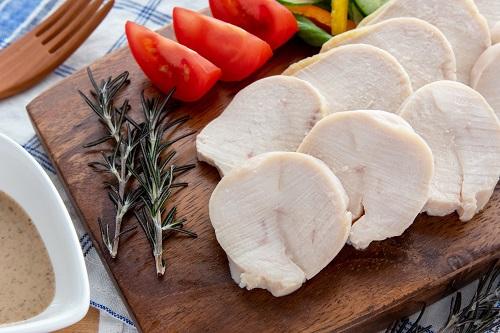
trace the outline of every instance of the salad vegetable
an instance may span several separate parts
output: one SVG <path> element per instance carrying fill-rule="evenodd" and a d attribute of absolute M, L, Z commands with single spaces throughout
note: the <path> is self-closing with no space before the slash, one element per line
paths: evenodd
<path fill-rule="evenodd" d="M 319 4 L 325 1 L 326 0 L 279 0 L 277 1 L 284 5 L 310 5 Z"/>
<path fill-rule="evenodd" d="M 332 7 L 331 18 L 332 22 L 331 25 L 331 29 L 332 35 L 336 35 L 345 32 L 347 29 L 348 10 L 349 0 L 332 0 Z"/>
<path fill-rule="evenodd" d="M 180 43 L 192 49 L 213 63 L 222 70 L 221 80 L 226 81 L 239 81 L 249 76 L 270 59 L 273 53 L 271 47 L 266 42 L 236 26 L 201 14 L 184 8 L 176 7 L 173 12 L 174 29 L 177 39 Z"/>
<path fill-rule="evenodd" d="M 317 26 L 310 20 L 300 15 L 296 15 L 296 19 L 299 25 L 299 29 L 298 36 L 307 43 L 312 46 L 316 47 L 320 47 L 332 37 L 332 36 L 322 29 Z"/>
<path fill-rule="evenodd" d="M 172 88 L 176 87 L 174 97 L 183 101 L 193 101 L 198 99 L 208 92 L 221 76 L 221 70 L 209 61 L 197 53 L 182 45 L 148 29 L 130 21 L 126 23 L 126 34 L 131 51 L 136 61 L 146 75 L 158 89 L 164 93 L 168 93 Z"/>
<path fill-rule="evenodd" d="M 357 2 L 351 1 L 349 3 L 349 8 L 348 15 L 349 17 L 356 25 L 360 23 L 365 16 L 364 15 L 359 8 L 356 3 Z"/>
<path fill-rule="evenodd" d="M 276 0 L 294 13 L 299 27 L 299 37 L 311 45 L 317 46 L 321 46 L 327 36 L 336 35 L 355 28 L 356 26 L 365 16 L 370 14 L 384 4 L 389 0 Z"/>
<path fill-rule="evenodd" d="M 385 4 L 388 0 L 354 0 L 356 4 L 365 16 L 369 15 L 375 11 L 380 7 Z"/>
<path fill-rule="evenodd" d="M 326 27 L 331 27 L 331 16 L 330 12 L 320 7 L 311 5 L 288 5 L 286 6 L 292 13 L 301 15 L 316 22 L 317 23 Z M 299 28 L 300 30 L 300 25 Z"/>
<path fill-rule="evenodd" d="M 253 34 L 265 41 L 270 45 L 273 50 L 287 42 L 298 30 L 297 23 L 292 13 L 284 6 L 275 0 L 209 0 L 210 7 L 213 17 L 240 27 Z"/>

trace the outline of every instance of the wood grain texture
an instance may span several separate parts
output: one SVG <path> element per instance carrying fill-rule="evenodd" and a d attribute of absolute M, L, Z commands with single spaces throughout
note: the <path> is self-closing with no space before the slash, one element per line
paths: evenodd
<path fill-rule="evenodd" d="M 79 322 L 69 327 L 55 332 L 56 333 L 99 333 L 99 311 L 94 308 L 89 308 L 87 315 Z"/>
<path fill-rule="evenodd" d="M 122 240 L 118 260 L 113 260 L 102 250 L 97 219 L 100 215 L 109 222 L 113 217 L 113 209 L 102 186 L 103 177 L 94 173 L 85 165 L 96 158 L 97 153 L 81 148 L 83 144 L 103 135 L 103 131 L 96 118 L 76 93 L 77 89 L 88 90 L 90 86 L 85 71 L 80 71 L 29 103 L 28 110 L 34 125 L 53 161 L 80 215 L 87 225 L 97 247 L 115 281 L 139 328 L 144 332 L 344 332 L 372 332 L 397 317 L 417 310 L 423 301 L 433 301 L 473 278 L 500 255 L 500 187 L 484 211 L 468 224 L 461 223 L 455 215 L 444 218 L 420 216 L 412 227 L 401 237 L 372 244 L 366 251 L 356 251 L 347 245 L 332 263 L 294 294 L 276 299 L 264 290 L 243 291 L 231 280 L 226 257 L 216 240 L 208 215 L 208 199 L 219 178 L 215 169 L 203 163 L 182 178 L 190 183 L 190 187 L 175 196 L 180 214 L 188 219 L 188 225 L 200 235 L 194 240 L 177 237 L 166 242 L 167 275 L 161 280 L 156 277 L 150 247 L 141 231 Z M 238 91 L 256 79 L 282 72 L 289 64 L 316 52 L 295 40 L 278 50 L 272 60 L 251 79 L 237 83 L 220 83 L 198 103 L 178 105 L 176 114 L 190 114 L 193 118 L 183 130 L 199 130 L 220 113 Z M 91 67 L 97 78 L 118 74 L 125 70 L 131 71 L 131 82 L 124 95 L 131 100 L 133 117 L 140 117 L 139 93 L 143 90 L 155 92 L 130 56 L 128 49 L 124 48 L 94 63 Z M 181 157 L 178 162 L 196 162 L 196 156 L 193 137 L 176 145 Z M 162 33 L 171 34 L 169 28 Z M 136 222 L 131 219 L 126 226 Z"/>

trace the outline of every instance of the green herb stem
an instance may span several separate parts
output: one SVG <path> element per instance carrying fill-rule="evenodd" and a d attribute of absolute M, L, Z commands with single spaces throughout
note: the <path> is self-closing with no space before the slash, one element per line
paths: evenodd
<path fill-rule="evenodd" d="M 102 153 L 103 160 L 88 164 L 97 171 L 113 174 L 114 182 L 108 184 L 109 190 L 108 195 L 116 208 L 113 237 L 109 232 L 109 225 L 103 223 L 101 219 L 98 219 L 103 243 L 112 258 L 116 258 L 119 250 L 120 236 L 132 230 L 121 231 L 123 220 L 128 211 L 135 206 L 140 193 L 130 189 L 131 178 L 134 165 L 136 147 L 139 143 L 138 126 L 131 120 L 126 115 L 130 108 L 126 99 L 120 108 L 114 107 L 114 100 L 118 92 L 128 84 L 128 72 L 123 73 L 114 78 L 110 77 L 97 84 L 90 69 L 86 69 L 93 88 L 88 98 L 82 91 L 78 91 L 86 103 L 92 109 L 106 129 L 109 134 L 84 146 L 93 147 L 109 141 L 113 141 L 113 152 L 108 154 Z"/>
<path fill-rule="evenodd" d="M 145 122 L 141 125 L 142 137 L 140 144 L 141 150 L 141 173 L 135 175 L 142 190 L 141 198 L 143 205 L 140 211 L 135 214 L 152 248 L 152 252 L 155 262 L 156 272 L 159 277 L 164 275 L 166 268 L 164 257 L 164 240 L 172 232 L 182 233 L 192 237 L 197 237 L 196 233 L 183 229 L 185 219 L 176 219 L 177 208 L 173 206 L 167 213 L 166 206 L 173 193 L 173 190 L 186 187 L 187 183 L 176 183 L 175 180 L 177 176 L 193 168 L 193 165 L 176 166 L 173 162 L 176 152 L 170 148 L 175 142 L 194 133 L 188 133 L 173 139 L 169 139 L 167 133 L 175 130 L 175 127 L 186 122 L 190 118 L 184 117 L 169 121 L 167 104 L 174 91 L 163 100 L 159 98 L 147 99 L 142 95 L 142 105 Z"/>
<path fill-rule="evenodd" d="M 437 332 L 442 333 L 485 333 L 500 328 L 500 267 L 497 261 L 484 276 L 480 278 L 474 295 L 468 304 L 462 308 L 462 295 L 458 291 L 451 301 L 449 315 L 446 324 Z M 422 327 L 419 323 L 425 310 L 425 305 L 416 322 L 408 328 L 409 320 L 405 318 L 393 323 L 386 331 L 386 333 L 422 333 L 427 331 L 432 326 Z"/>

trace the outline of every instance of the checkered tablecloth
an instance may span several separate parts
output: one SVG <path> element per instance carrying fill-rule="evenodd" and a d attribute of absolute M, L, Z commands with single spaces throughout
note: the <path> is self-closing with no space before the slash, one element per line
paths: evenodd
<path fill-rule="evenodd" d="M 127 312 L 101 262 L 88 235 L 84 230 L 56 176 L 55 170 L 36 136 L 24 108 L 32 99 L 58 81 L 91 63 L 96 59 L 124 45 L 126 41 L 123 28 L 126 20 L 131 20 L 156 30 L 171 21 L 171 13 L 174 6 L 182 6 L 194 9 L 207 8 L 207 0 L 116 0 L 116 4 L 104 21 L 85 43 L 62 65 L 44 80 L 30 90 L 0 102 L 0 132 L 6 134 L 21 144 L 44 168 L 58 188 L 71 214 L 80 239 L 81 246 L 85 259 L 90 280 L 91 300 L 90 305 L 101 311 L 99 332 L 103 333 L 136 332 L 133 322 Z M 0 0 L 0 48 L 4 48 L 38 24 L 47 15 L 61 4 L 63 0 Z M 435 304 L 427 310 L 423 322 L 439 328 L 449 312 L 449 297 Z M 465 289 L 465 295 L 471 295 L 473 289 L 472 285 Z M 70 110 L 61 110 L 61 112 L 70 112 Z"/>

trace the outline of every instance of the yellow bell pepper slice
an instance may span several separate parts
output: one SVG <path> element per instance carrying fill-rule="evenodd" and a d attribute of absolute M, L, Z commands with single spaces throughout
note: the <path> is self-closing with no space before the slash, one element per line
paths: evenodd
<path fill-rule="evenodd" d="M 333 35 L 337 35 L 346 31 L 347 29 L 348 12 L 348 8 L 349 0 L 332 0 L 331 26 L 331 31 Z"/>
<path fill-rule="evenodd" d="M 292 13 L 301 15 L 305 17 L 313 20 L 325 26 L 330 27 L 331 25 L 331 13 L 324 9 L 316 6 L 310 5 L 285 5 Z"/>

